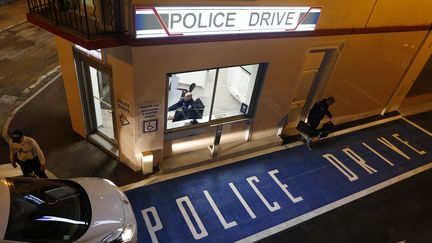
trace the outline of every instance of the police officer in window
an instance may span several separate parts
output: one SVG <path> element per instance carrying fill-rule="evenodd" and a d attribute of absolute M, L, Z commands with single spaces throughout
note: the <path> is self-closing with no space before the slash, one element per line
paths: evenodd
<path fill-rule="evenodd" d="M 192 106 L 194 103 L 194 101 L 192 97 L 192 93 L 188 92 L 187 92 L 178 102 L 172 105 L 168 108 L 168 111 L 172 111 L 174 110 L 176 111 L 174 115 L 173 122 L 188 119 L 187 114 L 188 110 L 192 108 Z"/>

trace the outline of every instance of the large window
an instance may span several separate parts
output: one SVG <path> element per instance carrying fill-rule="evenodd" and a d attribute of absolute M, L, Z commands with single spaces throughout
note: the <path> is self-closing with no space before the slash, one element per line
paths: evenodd
<path fill-rule="evenodd" d="M 170 74 L 169 78 L 167 111 L 167 129 L 171 129 L 216 121 L 229 118 L 233 119 L 236 117 L 243 118 L 251 115 L 253 111 L 252 107 L 255 103 L 256 95 L 259 84 L 259 78 L 263 65 L 257 64 L 249 65 L 220 68 Z"/>

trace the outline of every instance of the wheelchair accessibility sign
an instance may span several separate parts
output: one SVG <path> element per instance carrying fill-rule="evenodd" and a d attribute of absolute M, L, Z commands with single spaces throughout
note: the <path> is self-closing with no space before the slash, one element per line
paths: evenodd
<path fill-rule="evenodd" d="M 161 117 L 160 106 L 160 102 L 159 102 L 153 101 L 155 102 L 146 102 L 140 105 L 139 109 L 140 115 L 142 120 L 140 122 L 142 125 L 141 131 L 145 134 L 151 133 L 158 132 L 159 122 L 162 118 Z"/>
<path fill-rule="evenodd" d="M 148 120 L 143 122 L 144 133 L 155 132 L 158 130 L 157 123 L 158 125 L 158 120 L 156 119 L 154 120 Z"/>

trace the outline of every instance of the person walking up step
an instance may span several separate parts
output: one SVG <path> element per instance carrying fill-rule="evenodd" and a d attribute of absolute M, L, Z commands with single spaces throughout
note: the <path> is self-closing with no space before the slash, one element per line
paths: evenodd
<path fill-rule="evenodd" d="M 316 102 L 312 108 L 309 112 L 307 120 L 307 123 L 299 124 L 298 129 L 305 131 L 302 135 L 302 139 L 305 144 L 310 151 L 311 147 L 312 138 L 317 137 L 319 139 L 327 136 L 330 132 L 334 125 L 330 122 L 326 122 L 320 130 L 318 127 L 322 119 L 326 116 L 330 119 L 333 117 L 329 110 L 329 106 L 334 105 L 335 99 L 330 96 L 320 101 Z"/>

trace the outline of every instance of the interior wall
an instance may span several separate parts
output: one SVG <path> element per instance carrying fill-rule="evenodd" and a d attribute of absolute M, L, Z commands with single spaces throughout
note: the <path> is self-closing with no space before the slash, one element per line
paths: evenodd
<path fill-rule="evenodd" d="M 83 112 L 81 104 L 80 95 L 76 73 L 73 52 L 73 44 L 70 42 L 58 36 L 55 36 L 55 40 L 57 48 L 58 57 L 62 72 L 62 77 L 64 84 L 67 101 L 68 108 L 71 121 L 72 125 L 72 129 L 83 137 L 86 137 L 86 131 L 85 129 Z"/>

